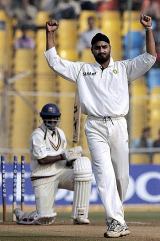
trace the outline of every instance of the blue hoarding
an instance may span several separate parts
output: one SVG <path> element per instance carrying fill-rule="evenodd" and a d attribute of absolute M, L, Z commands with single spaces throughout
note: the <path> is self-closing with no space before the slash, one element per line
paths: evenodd
<path fill-rule="evenodd" d="M 160 204 L 160 165 L 155 165 L 150 164 L 146 165 L 130 165 L 130 178 L 128 190 L 126 197 L 125 204 Z M 13 164 L 6 164 L 5 170 L 6 180 L 6 196 L 7 204 L 12 204 L 13 196 Z M 35 205 L 35 200 L 33 191 L 30 179 L 30 168 L 27 163 L 25 166 L 25 205 Z M 71 204 L 73 197 L 73 192 L 66 190 L 58 190 L 56 197 L 56 205 L 66 205 Z M 92 205 L 101 203 L 100 199 L 98 195 L 95 181 L 93 181 L 91 194 L 90 199 L 90 204 Z M 17 203 L 19 203 L 21 198 L 21 182 L 20 165 L 18 165 L 17 186 Z M 2 179 L 0 176 L 0 191 L 2 194 Z M 2 204 L 2 195 L 0 195 L 0 204 Z"/>

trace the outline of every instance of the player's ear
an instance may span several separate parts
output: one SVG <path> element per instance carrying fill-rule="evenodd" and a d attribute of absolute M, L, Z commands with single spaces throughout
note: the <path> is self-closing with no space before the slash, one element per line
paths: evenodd
<path fill-rule="evenodd" d="M 111 53 L 111 51 L 112 49 L 110 44 L 108 44 L 108 48 Z"/>

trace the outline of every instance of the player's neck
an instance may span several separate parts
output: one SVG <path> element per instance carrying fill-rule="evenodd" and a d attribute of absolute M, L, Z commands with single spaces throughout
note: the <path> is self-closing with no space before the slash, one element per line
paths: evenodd
<path fill-rule="evenodd" d="M 107 61 L 101 64 L 101 68 L 102 70 L 108 67 L 110 62 L 110 59 L 107 60 Z"/>

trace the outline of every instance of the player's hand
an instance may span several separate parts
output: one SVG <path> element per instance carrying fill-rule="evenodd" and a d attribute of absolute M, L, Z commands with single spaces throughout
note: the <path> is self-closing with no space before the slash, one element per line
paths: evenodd
<path fill-rule="evenodd" d="M 148 27 L 149 29 L 152 25 L 152 18 L 149 16 L 142 14 L 140 18 L 140 22 L 146 29 Z"/>
<path fill-rule="evenodd" d="M 54 32 L 58 29 L 58 25 L 59 26 L 57 21 L 56 20 L 53 20 L 46 22 L 46 30 L 49 32 Z"/>

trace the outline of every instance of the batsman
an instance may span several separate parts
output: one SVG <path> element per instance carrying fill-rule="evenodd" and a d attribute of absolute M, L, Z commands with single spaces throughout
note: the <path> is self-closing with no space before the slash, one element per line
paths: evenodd
<path fill-rule="evenodd" d="M 31 177 L 32 185 L 34 189 L 36 206 L 36 211 L 29 213 L 25 213 L 19 209 L 15 209 L 16 220 L 18 224 L 33 224 L 48 225 L 54 223 L 56 215 L 54 208 L 54 202 L 58 188 L 70 190 L 74 191 L 72 212 L 73 224 L 89 224 L 90 222 L 88 218 L 89 200 L 91 188 L 92 174 L 91 161 L 86 157 L 82 156 L 82 148 L 79 146 L 70 149 L 66 149 L 67 144 L 65 134 L 58 126 L 61 114 L 58 106 L 52 103 L 44 105 L 40 113 L 43 123 L 32 133 L 31 142 Z"/>
<path fill-rule="evenodd" d="M 86 114 L 88 117 L 85 124 L 85 130 L 92 159 L 92 166 L 100 196 L 105 209 L 106 223 L 107 229 L 103 236 L 115 238 L 122 236 L 128 235 L 130 232 L 124 218 L 123 202 L 125 198 L 127 190 L 129 178 L 129 171 L 128 138 L 127 125 L 125 117 L 129 109 L 129 96 L 128 87 L 129 83 L 145 74 L 152 66 L 156 60 L 155 42 L 152 31 L 152 20 L 150 16 L 140 15 L 140 22 L 144 28 L 146 35 L 146 51 L 142 54 L 132 59 L 119 61 L 114 61 L 111 56 L 111 44 L 109 39 L 105 34 L 99 33 L 94 36 L 91 41 L 91 51 L 95 59 L 95 63 L 91 63 L 73 62 L 63 59 L 57 54 L 54 37 L 58 27 L 58 22 L 53 20 L 46 23 L 46 50 L 45 55 L 49 65 L 55 72 L 59 74 L 67 80 L 74 82 L 77 86 L 82 113 Z"/>

